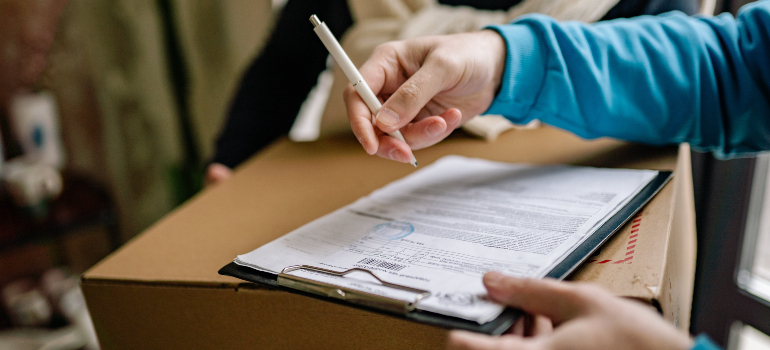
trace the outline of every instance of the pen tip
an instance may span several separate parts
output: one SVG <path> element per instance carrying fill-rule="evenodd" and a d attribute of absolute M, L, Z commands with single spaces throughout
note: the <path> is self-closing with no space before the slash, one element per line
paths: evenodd
<path fill-rule="evenodd" d="M 415 161 L 412 165 L 415 167 L 419 166 L 417 165 L 419 164 Z"/>

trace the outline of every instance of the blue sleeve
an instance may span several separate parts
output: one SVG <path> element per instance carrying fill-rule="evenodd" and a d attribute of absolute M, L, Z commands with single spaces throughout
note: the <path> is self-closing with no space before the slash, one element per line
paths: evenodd
<path fill-rule="evenodd" d="M 559 22 L 542 15 L 526 16 L 509 25 L 490 26 L 505 38 L 507 45 L 507 59 L 501 90 L 486 113 L 503 115 L 516 123 L 526 123 L 534 119 L 568 130 L 584 138 L 610 137 L 652 144 L 689 143 L 696 149 L 715 152 L 717 156 L 727 157 L 770 149 L 770 1 L 761 1 L 744 7 L 736 18 L 729 15 L 713 17 L 688 17 L 676 12 L 654 17 L 647 16 L 609 21 L 591 25 L 575 22 Z"/>
<path fill-rule="evenodd" d="M 721 350 L 721 348 L 714 343 L 705 335 L 701 334 L 695 338 L 694 346 L 693 346 L 692 350 Z"/>

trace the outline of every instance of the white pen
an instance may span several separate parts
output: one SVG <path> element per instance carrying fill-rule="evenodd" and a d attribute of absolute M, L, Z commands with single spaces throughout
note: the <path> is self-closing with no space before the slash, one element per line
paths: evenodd
<path fill-rule="evenodd" d="M 368 107 L 372 114 L 372 123 L 375 124 L 375 117 L 382 106 L 378 99 L 372 91 L 341 46 L 325 24 L 315 15 L 311 15 L 310 20 L 314 27 L 314 30 L 325 46 Z M 387 134 L 404 142 L 406 142 L 399 130 Z M 410 163 L 417 168 L 417 161 L 413 155 Z"/>

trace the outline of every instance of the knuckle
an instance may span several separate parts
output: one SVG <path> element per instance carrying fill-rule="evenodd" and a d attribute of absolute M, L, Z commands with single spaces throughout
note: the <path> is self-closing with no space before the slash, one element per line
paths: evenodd
<path fill-rule="evenodd" d="M 529 290 L 535 287 L 536 281 L 536 280 L 528 278 L 524 278 L 519 280 L 518 286 L 514 285 L 517 289 L 522 290 Z"/>
<path fill-rule="evenodd" d="M 410 104 L 414 103 L 418 101 L 421 95 L 421 89 L 415 82 L 411 81 L 406 81 L 399 89 L 399 94 L 403 100 L 406 104 Z"/>
<path fill-rule="evenodd" d="M 395 42 L 387 42 L 382 44 L 381 44 L 376 47 L 375 48 L 372 55 L 375 56 L 388 55 L 386 54 L 392 53 L 396 51 L 396 46 L 397 46 Z"/>
<path fill-rule="evenodd" d="M 454 56 L 450 55 L 436 55 L 433 59 L 433 64 L 435 64 L 439 70 L 444 72 L 455 71 L 460 67 L 460 63 Z"/>
<path fill-rule="evenodd" d="M 605 293 L 603 289 L 597 286 L 589 284 L 583 283 L 575 283 L 571 289 L 570 297 L 575 300 L 585 301 L 594 299 L 598 297 L 603 297 Z"/>
<path fill-rule="evenodd" d="M 534 291 L 539 290 L 538 280 L 527 278 L 516 280 L 506 280 L 506 287 L 510 292 L 512 297 L 516 297 L 532 295 Z"/>
<path fill-rule="evenodd" d="M 581 283 L 577 285 L 579 292 L 580 293 L 584 295 L 592 296 L 604 293 L 604 289 L 598 286 L 591 284 L 583 283 Z"/>

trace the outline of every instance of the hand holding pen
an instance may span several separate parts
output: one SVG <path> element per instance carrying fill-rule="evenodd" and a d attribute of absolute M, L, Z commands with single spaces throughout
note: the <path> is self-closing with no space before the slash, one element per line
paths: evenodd
<path fill-rule="evenodd" d="M 382 106 L 379 100 L 372 91 L 364 79 L 325 24 L 319 20 L 316 15 L 311 15 L 310 20 L 314 27 L 314 30 L 337 63 L 343 71 L 350 82 L 353 89 L 366 105 L 371 114 L 371 124 L 375 125 L 375 116 L 379 114 Z M 399 130 L 395 129 L 387 134 L 397 140 L 397 145 L 400 143 L 402 147 L 407 143 Z M 397 160 L 403 162 L 407 161 L 415 167 L 417 166 L 417 162 L 414 156 L 408 157 L 404 154 L 398 154 Z M 412 153 L 407 144 L 405 149 L 409 150 L 408 154 Z M 375 152 L 370 152 L 365 146 L 369 155 Z M 346 92 L 346 101 L 349 94 Z M 362 142 L 360 136 L 358 142 Z M 399 150 L 394 152 L 404 152 Z"/>
<path fill-rule="evenodd" d="M 345 92 L 345 101 L 352 130 L 367 153 L 402 162 L 409 162 L 413 157 L 411 151 L 431 146 L 445 138 L 456 128 L 469 119 L 487 110 L 494 98 L 501 81 L 506 55 L 505 43 L 500 35 L 490 30 L 484 30 L 479 32 L 436 37 L 425 37 L 407 41 L 391 42 L 378 46 L 370 58 L 360 68 L 360 80 L 374 91 L 370 99 L 361 87 L 349 85 Z M 315 17 L 310 17 L 318 34 L 324 24 Z M 400 132 L 405 141 L 383 134 Z M 371 108 L 375 100 L 375 107 L 380 107 L 375 93 L 386 101 L 380 108 Z M 356 82 L 359 78 L 353 77 L 343 68 L 349 80 Z M 345 68 L 344 59 L 339 59 L 332 53 L 340 66 Z"/>

